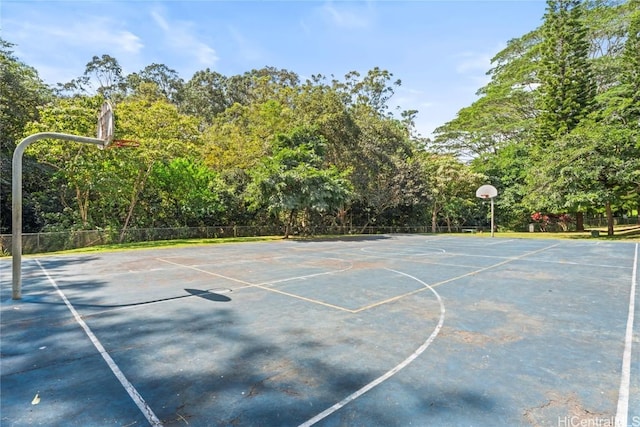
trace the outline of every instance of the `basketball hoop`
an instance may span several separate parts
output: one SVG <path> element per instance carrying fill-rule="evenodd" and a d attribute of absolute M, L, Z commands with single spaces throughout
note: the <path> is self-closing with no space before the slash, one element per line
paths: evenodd
<path fill-rule="evenodd" d="M 483 185 L 477 189 L 476 193 L 476 197 L 484 199 L 488 199 L 496 197 L 498 194 L 497 190 L 494 186 L 490 185 Z"/>
<path fill-rule="evenodd" d="M 482 185 L 477 189 L 476 193 L 476 197 L 480 198 L 484 200 L 490 199 L 491 203 L 491 237 L 494 237 L 494 199 L 498 194 L 497 190 L 494 186 L 490 185 Z"/>
<path fill-rule="evenodd" d="M 113 140 L 114 132 L 114 116 L 113 109 L 109 101 L 105 101 L 102 106 L 100 112 L 98 116 L 97 133 L 97 138 L 103 141 L 102 146 L 97 146 L 101 149 L 107 148 L 111 144 Z"/>
<path fill-rule="evenodd" d="M 140 146 L 139 142 L 135 140 L 123 139 L 116 139 L 118 140 L 113 140 L 109 147 L 104 147 L 107 148 L 135 148 Z"/>

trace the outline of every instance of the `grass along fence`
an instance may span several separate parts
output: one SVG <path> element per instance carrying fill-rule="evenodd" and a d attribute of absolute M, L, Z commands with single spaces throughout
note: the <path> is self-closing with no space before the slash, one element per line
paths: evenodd
<path fill-rule="evenodd" d="M 22 233 L 22 245 L 24 254 L 42 253 L 122 243 L 129 243 L 176 240 L 276 236 L 284 234 L 284 228 L 280 226 L 211 226 L 207 227 L 160 228 L 129 229 L 125 231 L 123 242 L 120 241 L 121 230 L 85 230 L 54 232 Z M 332 227 L 318 226 L 303 230 L 293 230 L 292 236 L 374 234 L 406 233 L 410 234 L 431 233 L 431 225 L 426 226 L 350 226 L 336 226 Z M 435 232 L 442 233 L 451 232 L 455 233 L 466 232 L 489 231 L 488 227 L 462 225 L 449 227 L 440 225 Z M 0 234 L 0 256 L 11 256 L 11 234 Z M 600 218 L 589 218 L 584 221 L 586 228 L 607 226 Z M 638 217 L 630 218 L 616 218 L 616 224 L 638 224 Z M 515 231 L 528 231 L 524 229 Z"/>
<path fill-rule="evenodd" d="M 122 243 L 175 240 L 273 236 L 284 235 L 284 228 L 279 226 L 212 226 L 208 227 L 161 228 L 129 229 L 124 234 L 124 239 L 120 241 L 121 230 L 85 230 L 54 232 L 22 233 L 22 246 L 24 254 L 51 252 L 88 247 Z M 416 226 L 412 227 L 390 226 L 380 227 L 369 226 L 364 227 L 314 227 L 304 230 L 293 230 L 292 236 L 371 234 L 404 233 L 426 233 L 431 232 L 431 226 Z M 11 255 L 11 234 L 0 234 L 0 249 L 3 256 Z M 451 232 L 461 232 L 465 229 L 477 229 L 477 227 L 452 227 Z M 438 232 L 448 232 L 447 227 L 439 227 Z"/>

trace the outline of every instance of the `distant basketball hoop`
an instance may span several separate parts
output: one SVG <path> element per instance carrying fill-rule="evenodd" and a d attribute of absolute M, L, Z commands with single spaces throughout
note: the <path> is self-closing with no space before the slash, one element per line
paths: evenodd
<path fill-rule="evenodd" d="M 483 200 L 490 199 L 491 203 L 491 237 L 494 237 L 494 198 L 497 197 L 498 193 L 497 189 L 491 185 L 482 185 L 477 189 L 476 193 L 476 197 L 483 199 Z"/>
<path fill-rule="evenodd" d="M 497 197 L 498 194 L 497 190 L 494 186 L 490 185 L 483 185 L 477 189 L 476 193 L 476 197 L 478 197 L 483 199 L 487 199 Z"/>

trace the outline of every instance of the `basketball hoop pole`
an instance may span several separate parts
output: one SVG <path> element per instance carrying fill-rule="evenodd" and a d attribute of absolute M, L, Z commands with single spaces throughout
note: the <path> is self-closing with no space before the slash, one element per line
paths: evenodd
<path fill-rule="evenodd" d="M 484 200 L 490 199 L 491 207 L 491 237 L 494 237 L 494 227 L 495 229 L 494 220 L 494 199 L 498 194 L 497 189 L 491 185 L 481 185 L 476 191 L 476 196 Z"/>
<path fill-rule="evenodd" d="M 66 134 L 50 132 L 44 132 L 31 135 L 21 141 L 16 148 L 13 154 L 12 163 L 12 299 L 17 300 L 21 299 L 21 267 L 22 245 L 22 160 L 24 152 L 29 145 L 41 139 L 54 139 L 72 141 L 83 143 L 95 144 L 101 148 L 108 144 L 108 141 L 102 139 L 78 136 Z"/>
<path fill-rule="evenodd" d="M 494 235 L 494 198 L 492 197 L 490 198 L 491 204 L 491 236 L 493 239 Z"/>

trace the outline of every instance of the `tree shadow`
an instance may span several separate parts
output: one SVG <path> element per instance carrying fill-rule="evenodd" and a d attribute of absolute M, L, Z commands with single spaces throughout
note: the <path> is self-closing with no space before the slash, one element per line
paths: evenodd
<path fill-rule="evenodd" d="M 343 242 L 377 241 L 391 239 L 391 237 L 387 235 L 337 235 L 339 236 L 307 237 L 290 237 L 289 240 L 293 242 L 300 243 L 332 242 L 334 241 Z"/>

